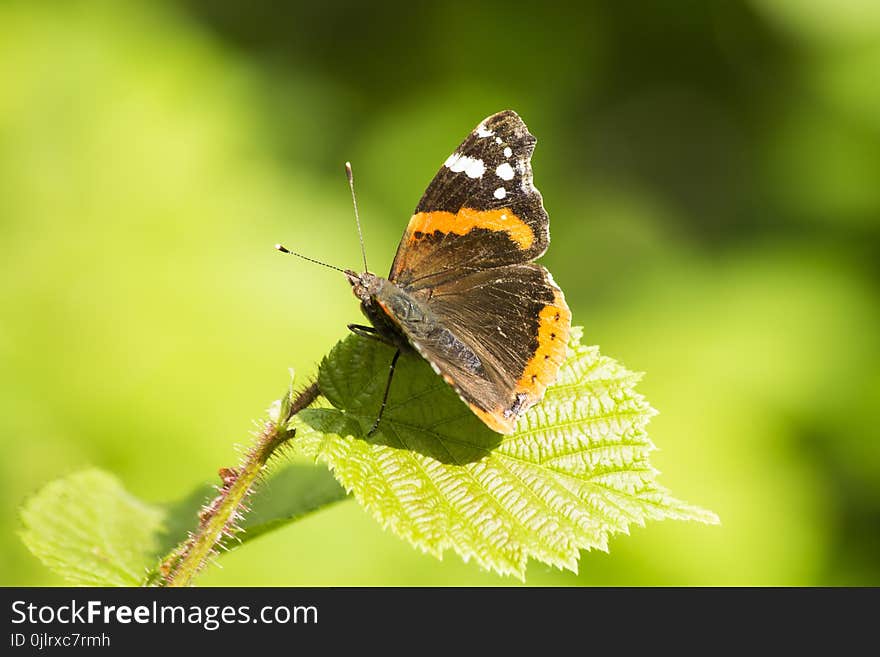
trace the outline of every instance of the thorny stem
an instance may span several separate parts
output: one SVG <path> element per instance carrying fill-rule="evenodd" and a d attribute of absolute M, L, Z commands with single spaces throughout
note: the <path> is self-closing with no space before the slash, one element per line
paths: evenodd
<path fill-rule="evenodd" d="M 281 407 L 277 422 L 267 420 L 255 443 L 246 453 L 243 461 L 238 468 L 220 468 L 219 473 L 222 483 L 217 496 L 200 511 L 198 528 L 166 558 L 158 568 L 160 578 L 155 584 L 160 586 L 177 587 L 189 586 L 224 538 L 233 535 L 237 530 L 237 522 L 240 518 L 244 503 L 261 473 L 272 455 L 293 436 L 294 432 L 287 429 L 287 424 L 294 415 L 314 402 L 319 395 L 318 383 L 313 383 L 293 398 L 288 395 Z"/>

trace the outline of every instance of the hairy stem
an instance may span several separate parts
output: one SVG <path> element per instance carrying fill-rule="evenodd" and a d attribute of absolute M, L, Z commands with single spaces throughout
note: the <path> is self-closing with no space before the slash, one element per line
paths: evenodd
<path fill-rule="evenodd" d="M 242 463 L 236 468 L 220 468 L 219 473 L 222 483 L 217 496 L 200 511 L 198 528 L 162 562 L 158 570 L 161 577 L 156 583 L 161 586 L 178 587 L 191 585 L 194 578 L 206 564 L 224 537 L 231 537 L 237 530 L 237 523 L 245 509 L 244 504 L 258 478 L 273 454 L 294 435 L 286 428 L 289 421 L 294 415 L 314 402 L 319 395 L 317 383 L 313 383 L 295 397 L 287 395 L 280 408 L 277 421 L 267 421 L 258 436 L 256 442 L 246 453 Z"/>

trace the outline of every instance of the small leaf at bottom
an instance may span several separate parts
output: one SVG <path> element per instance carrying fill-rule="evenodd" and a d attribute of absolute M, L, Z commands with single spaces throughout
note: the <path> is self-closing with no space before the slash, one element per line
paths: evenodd
<path fill-rule="evenodd" d="M 28 548 L 49 568 L 74 584 L 97 586 L 136 586 L 141 584 L 150 568 L 154 566 L 158 534 L 165 513 L 158 507 L 147 504 L 129 494 L 116 478 L 100 470 L 92 469 L 75 473 L 50 483 L 26 501 L 21 510 L 22 523 L 21 538 Z"/>

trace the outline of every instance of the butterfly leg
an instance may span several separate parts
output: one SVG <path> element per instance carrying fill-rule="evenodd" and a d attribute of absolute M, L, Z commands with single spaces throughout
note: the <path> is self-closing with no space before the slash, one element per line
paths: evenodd
<path fill-rule="evenodd" d="M 389 370 L 389 373 L 381 405 L 377 416 L 371 428 L 367 433 L 368 438 L 377 430 L 386 406 L 392 380 L 398 359 L 401 353 L 400 349 L 397 349 L 392 359 Z"/>
<path fill-rule="evenodd" d="M 347 327 L 351 332 L 358 336 L 377 341 L 390 346 L 395 346 L 394 343 L 372 326 L 361 325 L 357 324 L 348 324 Z"/>

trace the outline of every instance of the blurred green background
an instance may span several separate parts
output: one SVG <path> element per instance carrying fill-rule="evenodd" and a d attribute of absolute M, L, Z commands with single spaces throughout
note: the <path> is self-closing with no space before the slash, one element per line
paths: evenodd
<path fill-rule="evenodd" d="M 91 464 L 110 470 L 134 493 L 153 502 L 179 498 L 237 460 L 235 444 L 245 444 L 254 418 L 285 389 L 288 366 L 305 378 L 360 312 L 343 277 L 271 251 L 276 241 L 341 266 L 358 268 L 359 248 L 341 163 L 353 161 L 371 269 L 385 274 L 409 215 L 434 172 L 476 122 L 498 109 L 516 108 L 539 140 L 533 166 L 551 218 L 553 244 L 543 260 L 563 288 L 589 343 L 647 376 L 640 388 L 661 412 L 651 425 L 662 482 L 679 497 L 718 512 L 721 527 L 656 522 L 612 541 L 610 554 L 584 553 L 579 576 L 531 564 L 529 584 L 880 585 L 880 330 L 880 4 L 872 0 L 590 1 L 573 10 L 534 2 L 298 3 L 139 0 L 124 2 L 2 2 L 0 18 L 0 585 L 61 584 L 18 542 L 16 509 L 24 497 L 48 481 Z M 354 503 L 347 500 L 226 556 L 200 580 L 204 585 L 509 584 L 449 554 L 441 563 L 383 531 Z"/>

